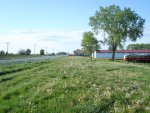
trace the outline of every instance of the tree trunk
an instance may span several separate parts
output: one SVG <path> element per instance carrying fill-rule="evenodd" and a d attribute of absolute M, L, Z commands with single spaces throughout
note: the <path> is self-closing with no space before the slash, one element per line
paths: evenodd
<path fill-rule="evenodd" d="M 115 50 L 113 50 L 112 57 L 112 61 L 115 61 Z"/>
<path fill-rule="evenodd" d="M 117 44 L 113 44 L 112 47 L 113 45 L 112 50 L 112 61 L 115 61 L 115 54 L 117 46 Z"/>
<path fill-rule="evenodd" d="M 91 60 L 92 62 L 93 53 L 92 51 L 91 54 Z"/>

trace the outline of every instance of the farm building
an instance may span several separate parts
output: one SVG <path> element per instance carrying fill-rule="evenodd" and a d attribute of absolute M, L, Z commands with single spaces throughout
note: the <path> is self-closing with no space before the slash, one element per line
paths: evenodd
<path fill-rule="evenodd" d="M 150 54 L 150 50 L 116 50 L 115 58 L 117 59 L 124 58 L 122 57 L 126 54 Z M 92 57 L 97 58 L 112 58 L 112 51 L 108 50 L 98 50 L 93 52 L 95 53 L 92 55 Z"/>

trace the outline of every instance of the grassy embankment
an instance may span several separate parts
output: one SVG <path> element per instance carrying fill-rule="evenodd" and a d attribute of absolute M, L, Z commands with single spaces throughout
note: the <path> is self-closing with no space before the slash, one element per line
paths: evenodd
<path fill-rule="evenodd" d="M 0 112 L 5 113 L 9 112 L 16 113 L 31 113 L 29 112 L 38 113 L 96 113 L 105 112 L 123 113 L 131 112 L 129 113 L 140 112 L 138 113 L 150 112 L 150 65 L 128 63 L 120 62 L 116 62 L 96 60 L 91 61 L 91 60 L 87 58 L 77 57 L 63 57 L 65 58 L 56 59 L 52 61 L 47 61 L 29 64 L 20 64 L 12 66 L 6 67 L 0 67 Z"/>

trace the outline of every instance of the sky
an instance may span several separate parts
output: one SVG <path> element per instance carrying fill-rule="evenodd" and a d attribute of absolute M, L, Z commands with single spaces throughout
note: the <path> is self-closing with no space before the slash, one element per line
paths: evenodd
<path fill-rule="evenodd" d="M 31 49 L 32 53 L 35 51 L 38 54 L 40 49 L 45 49 L 48 53 L 57 52 L 63 51 L 71 53 L 76 49 L 82 49 L 81 44 L 82 36 L 83 32 L 92 30 L 88 23 L 89 23 L 89 17 L 94 16 L 95 12 L 98 10 L 100 6 L 105 7 L 114 4 L 120 6 L 120 8 L 129 7 L 143 18 L 146 20 L 145 25 L 144 34 L 143 32 L 143 37 L 135 42 L 131 42 L 127 41 L 125 46 L 132 43 L 150 43 L 150 13 L 149 15 L 150 8 L 149 3 L 150 5 L 150 0 L 91 0 L 0 0 L 0 50 L 7 51 L 7 46 L 6 42 L 9 42 L 9 53 L 17 53 L 21 49 Z M 99 40 L 103 39 L 102 33 L 96 38 Z M 107 49 L 107 46 L 102 46 L 101 49 Z"/>

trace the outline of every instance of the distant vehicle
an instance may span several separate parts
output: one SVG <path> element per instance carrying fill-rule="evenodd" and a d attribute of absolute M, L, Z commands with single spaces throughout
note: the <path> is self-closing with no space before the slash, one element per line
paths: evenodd
<path fill-rule="evenodd" d="M 150 54 L 127 54 L 126 56 L 125 54 L 123 59 L 124 61 L 133 62 L 150 62 Z"/>

